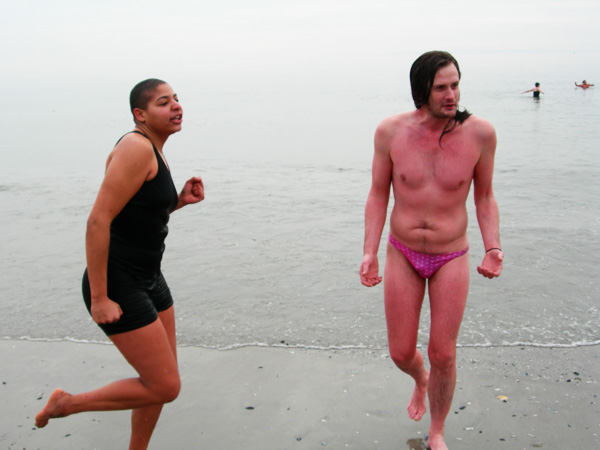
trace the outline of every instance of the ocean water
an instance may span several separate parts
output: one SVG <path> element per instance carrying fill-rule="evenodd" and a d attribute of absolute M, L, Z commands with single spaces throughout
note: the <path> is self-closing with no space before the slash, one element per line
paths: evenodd
<path fill-rule="evenodd" d="M 178 187 L 191 175 L 203 176 L 207 200 L 172 214 L 163 270 L 175 298 L 179 345 L 226 349 L 249 345 L 381 349 L 387 348 L 382 286 L 369 289 L 361 286 L 357 272 L 362 258 L 364 204 L 369 190 L 373 132 L 381 118 L 412 109 L 407 71 L 416 55 L 400 55 L 395 61 L 369 68 L 347 67 L 325 72 L 259 71 L 205 79 L 186 76 L 170 81 L 180 96 L 184 110 L 184 130 L 169 139 L 164 150 Z M 498 136 L 494 189 L 501 211 L 501 235 L 506 264 L 501 278 L 488 281 L 475 272 L 484 253 L 471 197 L 468 201 L 471 274 L 470 294 L 458 344 L 462 346 L 576 346 L 600 344 L 600 290 L 596 269 L 599 259 L 600 205 L 600 86 L 583 91 L 574 87 L 573 81 L 600 82 L 599 54 L 457 54 L 462 70 L 462 106 L 494 123 Z M 3 113 L 0 176 L 0 231 L 2 235 L 0 338 L 108 342 L 89 317 L 81 299 L 80 282 L 85 263 L 84 240 L 86 220 L 101 181 L 105 158 L 119 136 L 132 128 L 126 100 L 131 83 L 81 82 L 49 87 L 40 79 L 6 93 L 12 113 Z M 538 80 L 544 93 L 538 102 L 522 92 Z M 424 305 L 420 343 L 427 344 L 429 313 Z M 386 225 L 379 257 L 384 260 Z"/>

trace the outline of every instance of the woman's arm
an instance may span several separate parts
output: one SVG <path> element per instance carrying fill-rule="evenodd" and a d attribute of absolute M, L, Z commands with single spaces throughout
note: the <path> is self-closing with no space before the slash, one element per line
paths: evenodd
<path fill-rule="evenodd" d="M 93 320 L 98 323 L 109 323 L 117 321 L 122 313 L 119 306 L 107 297 L 107 268 L 110 237 L 110 226 L 113 220 L 138 190 L 147 178 L 151 178 L 155 175 L 158 167 L 151 144 L 147 139 L 133 135 L 126 135 L 117 145 L 109 157 L 106 170 L 105 176 L 87 222 L 86 237 L 86 250 L 87 268 L 91 293 L 91 311 Z"/>
<path fill-rule="evenodd" d="M 182 208 L 182 207 L 190 204 L 194 204 L 204 200 L 204 188 L 202 179 L 199 177 L 192 177 L 185 183 L 184 187 L 178 197 L 178 203 L 175 210 Z"/>

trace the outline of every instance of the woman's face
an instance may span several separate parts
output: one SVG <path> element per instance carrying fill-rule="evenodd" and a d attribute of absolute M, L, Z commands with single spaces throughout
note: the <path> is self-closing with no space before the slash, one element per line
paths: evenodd
<path fill-rule="evenodd" d="M 140 110 L 140 118 L 137 120 L 143 123 L 157 133 L 170 135 L 181 130 L 182 126 L 182 117 L 183 111 L 177 96 L 169 85 L 165 83 L 157 86 L 148 103 L 145 110 Z"/>

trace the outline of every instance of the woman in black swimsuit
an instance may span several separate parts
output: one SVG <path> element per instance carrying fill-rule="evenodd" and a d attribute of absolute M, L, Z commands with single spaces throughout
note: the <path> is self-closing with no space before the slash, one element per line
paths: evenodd
<path fill-rule="evenodd" d="M 86 411 L 132 410 L 131 450 L 146 449 L 164 403 L 174 400 L 179 395 L 180 383 L 176 353 L 175 323 L 172 297 L 160 269 L 170 213 L 186 205 L 199 202 L 205 198 L 202 179 L 194 177 L 187 181 L 181 193 L 177 194 L 162 149 L 169 136 L 181 130 L 182 110 L 177 96 L 168 84 L 161 80 L 151 79 L 139 83 L 131 92 L 130 101 L 136 129 L 122 137 L 109 155 L 104 178 L 87 223 L 86 244 L 87 267 L 83 280 L 83 294 L 86 305 L 94 321 L 99 325 L 138 373 L 139 377 L 119 380 L 98 389 L 81 394 L 70 394 L 58 388 L 53 392 L 44 408 L 36 417 L 36 425 L 43 428 L 50 419 Z"/>
<path fill-rule="evenodd" d="M 533 98 L 540 98 L 540 93 L 544 93 L 545 92 L 541 91 L 540 84 L 539 82 L 536 82 L 534 88 L 521 92 L 524 93 L 533 92 Z"/>

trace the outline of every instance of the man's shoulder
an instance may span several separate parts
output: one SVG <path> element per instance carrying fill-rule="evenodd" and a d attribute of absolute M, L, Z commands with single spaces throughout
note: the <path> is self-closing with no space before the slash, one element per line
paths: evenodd
<path fill-rule="evenodd" d="M 410 122 L 415 119 L 416 115 L 416 109 L 415 111 L 411 111 L 397 114 L 390 116 L 382 120 L 380 125 L 399 125 Z"/>
<path fill-rule="evenodd" d="M 387 117 L 381 121 L 377 128 L 377 133 L 391 135 L 396 134 L 406 127 L 413 123 L 415 119 L 415 112 L 414 111 L 410 112 L 402 113 Z"/>
<path fill-rule="evenodd" d="M 463 124 L 471 128 L 480 130 L 483 132 L 487 132 L 495 130 L 493 126 L 488 120 L 478 116 L 471 114 L 468 118 Z"/>
<path fill-rule="evenodd" d="M 473 115 L 472 115 L 463 123 L 462 127 L 473 139 L 485 148 L 495 148 L 496 142 L 496 133 L 493 125 L 486 119 Z"/>

